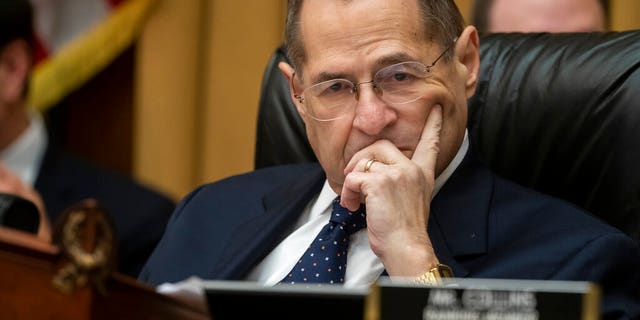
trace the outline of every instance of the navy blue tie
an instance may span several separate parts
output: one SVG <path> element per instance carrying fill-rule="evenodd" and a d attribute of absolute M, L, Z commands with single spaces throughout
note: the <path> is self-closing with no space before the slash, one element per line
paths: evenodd
<path fill-rule="evenodd" d="M 295 266 L 290 272 L 281 282 L 290 284 L 309 283 L 315 283 L 320 284 L 324 283 L 335 284 L 343 284 L 347 262 L 347 251 L 349 244 L 349 239 L 351 235 L 366 226 L 366 218 L 364 204 L 355 212 L 351 212 L 339 204 L 339 197 L 333 200 L 332 214 L 329 223 L 325 225 Z"/>

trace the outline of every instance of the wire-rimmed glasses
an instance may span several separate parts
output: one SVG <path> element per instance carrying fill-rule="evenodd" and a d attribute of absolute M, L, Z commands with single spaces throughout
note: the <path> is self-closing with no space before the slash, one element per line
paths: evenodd
<path fill-rule="evenodd" d="M 382 101 L 392 105 L 399 105 L 411 103 L 423 97 L 428 87 L 424 80 L 428 77 L 431 70 L 451 47 L 452 45 L 446 48 L 429 66 L 417 61 L 410 61 L 392 64 L 377 71 L 372 80 L 356 83 L 346 79 L 333 79 L 317 83 L 305 89 L 299 94 L 294 94 L 295 98 L 304 105 L 307 112 L 312 118 L 321 121 L 328 121 L 335 120 L 349 113 L 357 104 L 360 92 L 359 85 L 371 83 L 374 91 Z M 295 78 L 295 71 L 293 77 Z"/>

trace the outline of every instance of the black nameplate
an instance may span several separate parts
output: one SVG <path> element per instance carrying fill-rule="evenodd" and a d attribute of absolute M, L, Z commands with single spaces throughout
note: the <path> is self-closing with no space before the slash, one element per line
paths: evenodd
<path fill-rule="evenodd" d="M 0 226 L 11 228 L 31 233 L 36 234 L 40 223 L 40 218 L 38 210 L 34 203 L 19 196 L 10 194 L 0 193 Z"/>
<path fill-rule="evenodd" d="M 368 293 L 368 289 L 348 289 L 338 285 L 309 286 L 301 285 L 280 285 L 272 287 L 266 287 L 255 283 L 238 281 L 203 281 L 203 287 L 211 317 L 215 320 L 256 319 L 275 319 L 316 320 L 365 319 L 365 305 Z"/>
<path fill-rule="evenodd" d="M 452 279 L 441 286 L 434 287 L 393 283 L 387 279 L 381 279 L 371 290 L 369 297 L 378 313 L 370 319 L 391 320 L 399 319 L 408 320 L 531 320 L 580 320 L 599 319 L 600 294 L 598 286 L 585 282 L 514 280 Z"/>

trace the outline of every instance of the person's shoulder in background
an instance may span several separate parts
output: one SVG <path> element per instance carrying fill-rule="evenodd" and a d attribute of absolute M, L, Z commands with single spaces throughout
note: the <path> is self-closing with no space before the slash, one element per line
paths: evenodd
<path fill-rule="evenodd" d="M 51 222 L 54 223 L 60 214 L 66 209 L 82 200 L 89 198 L 96 198 L 105 209 L 111 218 L 115 227 L 118 244 L 118 271 L 135 278 L 162 236 L 168 220 L 175 207 L 175 202 L 163 194 L 128 177 L 110 170 L 104 169 L 81 159 L 52 148 L 48 148 L 41 165 L 35 186 L 36 190 L 41 194 Z"/>

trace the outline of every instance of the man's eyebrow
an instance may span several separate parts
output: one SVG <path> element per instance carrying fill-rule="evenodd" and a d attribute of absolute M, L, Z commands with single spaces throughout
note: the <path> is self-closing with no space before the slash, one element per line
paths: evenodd
<path fill-rule="evenodd" d="M 343 73 L 322 72 L 316 76 L 315 75 L 312 79 L 312 84 L 314 84 L 330 80 L 337 79 L 346 79 L 347 75 L 344 73 Z"/>
<path fill-rule="evenodd" d="M 397 52 L 399 53 L 395 53 L 388 55 L 383 56 L 376 60 L 375 65 L 375 67 L 379 68 L 403 62 L 410 61 L 416 61 L 416 58 L 404 52 Z"/>
<path fill-rule="evenodd" d="M 409 61 L 416 61 L 416 58 L 404 52 L 398 52 L 394 53 L 380 57 L 374 62 L 373 69 L 374 73 L 378 69 L 387 66 L 398 63 Z M 316 84 L 322 82 L 335 79 L 349 79 L 349 75 L 345 73 L 322 72 L 312 78 L 311 81 L 312 84 Z"/>

